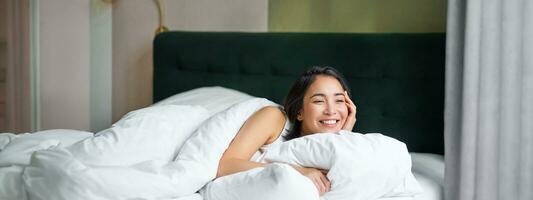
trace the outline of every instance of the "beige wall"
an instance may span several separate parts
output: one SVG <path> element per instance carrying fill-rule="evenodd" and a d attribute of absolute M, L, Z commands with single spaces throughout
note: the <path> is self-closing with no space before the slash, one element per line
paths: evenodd
<path fill-rule="evenodd" d="M 152 104 L 152 44 L 155 29 L 158 25 L 158 14 L 155 1 L 139 0 L 130 0 L 126 1 L 115 1 L 113 8 L 113 102 L 113 122 L 129 111 Z M 268 4 L 267 0 L 181 0 L 179 1 L 163 1 L 166 5 L 166 25 L 171 30 L 194 30 L 217 31 L 267 31 L 267 20 Z"/>
<path fill-rule="evenodd" d="M 112 54 L 113 60 L 112 97 L 113 121 L 115 121 L 128 111 L 150 104 L 151 90 L 151 76 L 152 72 L 151 65 L 151 44 L 157 22 L 157 9 L 156 5 L 153 1 L 139 0 L 129 0 L 127 1 L 115 1 L 112 12 L 113 17 Z"/>
<path fill-rule="evenodd" d="M 83 0 L 72 0 L 68 1 L 60 0 L 49 0 L 38 3 L 39 34 L 39 52 L 38 65 L 40 73 L 39 87 L 40 99 L 40 129 L 67 128 L 86 130 L 90 130 L 89 95 L 89 78 L 90 73 L 89 56 L 89 1 Z"/>

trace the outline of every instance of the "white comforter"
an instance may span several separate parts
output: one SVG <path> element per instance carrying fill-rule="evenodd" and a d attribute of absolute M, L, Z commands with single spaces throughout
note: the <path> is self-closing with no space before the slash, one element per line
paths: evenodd
<path fill-rule="evenodd" d="M 201 199 L 196 192 L 215 178 L 219 159 L 239 129 L 249 116 L 263 107 L 276 104 L 264 99 L 254 98 L 237 104 L 211 117 L 208 111 L 198 106 L 161 105 L 151 107 L 130 113 L 112 127 L 93 136 L 86 132 L 80 132 L 76 138 L 62 139 L 67 134 L 49 136 L 57 139 L 56 143 L 45 140 L 23 146 L 14 145 L 15 136 L 11 134 L 0 134 L 0 178 L 2 182 L 0 189 L 0 199 L 173 199 Z M 381 171 L 373 169 L 375 173 L 389 174 L 386 180 L 402 180 L 412 175 L 408 169 L 401 172 Z M 271 167 L 275 173 L 292 174 L 286 177 L 298 177 L 290 181 L 308 181 L 299 177 L 283 164 L 276 164 Z M 27 150 L 20 154 L 7 153 L 22 147 Z M 394 191 L 380 191 L 376 189 L 372 193 L 394 194 Z M 305 187 L 313 195 L 317 194 L 313 187 Z M 295 199 L 291 195 L 285 194 L 285 199 Z M 394 170 L 399 168 L 389 167 L 382 170 Z M 381 196 L 365 195 L 375 199 Z M 270 199 L 284 199 L 277 196 Z M 213 199 L 206 195 L 204 199 Z M 255 169 L 263 172 L 268 172 L 261 169 Z M 387 160 L 383 157 L 380 161 Z M 391 190 L 392 186 L 385 189 Z"/>

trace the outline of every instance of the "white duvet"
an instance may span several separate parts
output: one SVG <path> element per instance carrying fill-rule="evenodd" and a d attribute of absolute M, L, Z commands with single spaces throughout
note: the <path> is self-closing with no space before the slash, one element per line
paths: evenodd
<path fill-rule="evenodd" d="M 143 109 L 129 114 L 111 128 L 98 133 L 94 136 L 86 135 L 75 140 L 80 142 L 70 145 L 72 140 L 56 143 L 50 142 L 25 152 L 19 159 L 3 159 L 14 156 L 1 157 L 5 162 L 1 163 L 0 174 L 3 183 L 0 189 L 0 199 L 94 199 L 199 199 L 197 192 L 200 188 L 204 199 L 318 199 L 318 194 L 311 182 L 287 165 L 278 163 L 225 177 L 212 181 L 216 175 L 219 159 L 233 138 L 247 118 L 262 107 L 276 104 L 265 99 L 253 98 L 236 104 L 212 116 L 207 110 L 199 106 L 159 105 Z M 333 185 L 331 195 L 324 196 L 325 199 L 343 199 L 357 197 L 369 199 L 377 199 L 382 197 L 409 196 L 417 193 L 417 183 L 411 179 L 410 159 L 402 143 L 383 136 L 378 136 L 384 140 L 396 144 L 389 150 L 372 154 L 365 154 L 365 150 L 353 155 L 347 152 L 342 154 L 346 159 L 348 154 L 352 156 L 349 160 L 324 161 L 325 165 L 310 165 L 331 170 L 329 176 Z M 304 160 L 297 160 L 289 154 L 297 155 L 299 150 L 320 149 L 320 145 L 307 143 L 305 138 L 289 143 L 306 146 L 305 148 L 296 148 L 285 154 L 281 146 L 278 153 L 268 152 L 265 158 L 275 161 L 291 162 L 304 165 L 304 161 L 314 163 L 318 157 L 298 158 Z M 14 136 L 2 134 L 0 138 L 1 153 L 8 152 Z M 338 167 L 335 163 L 346 162 L 341 166 L 349 166 L 349 162 L 364 162 L 364 164 L 344 169 Z M 267 187 L 254 189 L 249 187 L 253 181 Z M 359 170 L 366 169 L 368 173 L 363 176 L 351 170 Z M 353 133 L 345 133 L 347 137 L 360 136 Z M 367 188 L 376 187 L 371 190 L 363 190 L 354 186 Z M 347 174 L 352 174 L 350 179 L 341 179 Z M 318 137 L 331 138 L 335 137 L 323 134 Z M 381 139 L 375 139 L 377 145 Z M 9 180 L 8 184 L 4 184 L 4 180 Z M 242 184 L 238 188 L 235 184 Z M 331 155 L 337 155 L 335 151 Z"/>
<path fill-rule="evenodd" d="M 26 191 L 22 177 L 24 170 L 30 163 L 30 159 L 33 153 L 36 151 L 47 149 L 52 147 L 61 146 L 65 147 L 83 139 L 91 137 L 93 134 L 89 132 L 75 130 L 57 129 L 49 130 L 37 132 L 30 134 L 29 133 L 16 135 L 11 133 L 4 133 L 0 134 L 0 178 L 1 182 L 0 187 L 0 199 L 4 200 L 22 200 L 27 199 Z"/>
<path fill-rule="evenodd" d="M 319 168 L 329 170 L 327 176 L 331 183 L 331 191 L 319 198 L 326 200 L 365 200 L 389 197 L 413 197 L 422 191 L 411 171 L 411 161 L 405 144 L 389 137 L 378 134 L 362 134 L 342 131 L 337 134 L 315 134 L 295 139 L 270 148 L 264 153 L 263 157 L 267 162 L 278 163 L 288 163 L 302 166 Z M 268 199 L 319 199 L 317 190 L 312 183 L 304 177 L 300 180 L 296 178 L 287 179 L 278 177 L 287 177 L 291 175 L 303 177 L 290 166 L 267 166 L 261 171 L 260 169 L 220 178 L 207 185 L 201 192 L 206 199 L 213 200 L 223 200 Z M 301 196 L 313 193 L 314 196 Z M 298 180 L 300 184 L 292 184 Z M 243 194 L 251 193 L 248 196 Z"/>

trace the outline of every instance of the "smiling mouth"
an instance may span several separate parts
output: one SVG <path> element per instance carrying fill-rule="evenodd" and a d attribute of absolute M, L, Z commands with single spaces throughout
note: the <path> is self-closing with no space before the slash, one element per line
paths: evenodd
<path fill-rule="evenodd" d="M 329 126 L 336 125 L 339 120 L 320 120 L 319 122 L 324 125 Z"/>

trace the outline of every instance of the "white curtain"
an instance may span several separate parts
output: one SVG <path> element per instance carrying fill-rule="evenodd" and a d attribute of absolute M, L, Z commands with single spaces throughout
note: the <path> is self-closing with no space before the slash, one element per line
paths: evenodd
<path fill-rule="evenodd" d="M 445 160 L 446 164 L 445 197 L 448 200 L 533 200 L 533 0 L 449 0 L 448 7 L 446 65 L 445 137 Z"/>

